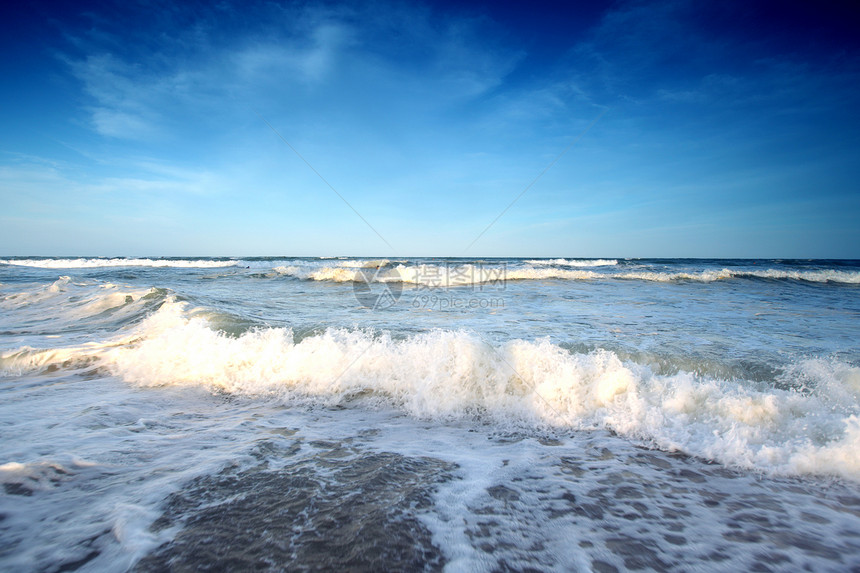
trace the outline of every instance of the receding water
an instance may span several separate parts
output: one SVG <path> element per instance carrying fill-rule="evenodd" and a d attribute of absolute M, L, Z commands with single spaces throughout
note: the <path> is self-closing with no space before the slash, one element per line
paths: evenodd
<path fill-rule="evenodd" d="M 199 569 L 506 570 L 846 570 L 860 565 L 860 262 L 846 261 L 415 259 L 40 259 L 0 260 L 0 481 L 0 563 L 5 569 L 50 571 Z"/>

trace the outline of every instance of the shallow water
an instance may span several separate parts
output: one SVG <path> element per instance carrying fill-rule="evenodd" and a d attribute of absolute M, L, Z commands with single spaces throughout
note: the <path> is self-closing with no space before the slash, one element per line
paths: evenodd
<path fill-rule="evenodd" d="M 0 563 L 5 569 L 57 571 L 192 568 L 475 570 L 845 570 L 860 566 L 860 331 L 860 265 L 849 261 L 438 260 L 278 259 L 6 259 L 0 263 L 0 482 Z"/>

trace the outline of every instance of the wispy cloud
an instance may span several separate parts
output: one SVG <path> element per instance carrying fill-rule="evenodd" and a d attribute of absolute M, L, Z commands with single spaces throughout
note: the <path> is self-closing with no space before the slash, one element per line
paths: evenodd
<path fill-rule="evenodd" d="M 34 210 L 37 201 L 114 219 L 145 204 L 177 221 L 187 217 L 189 234 L 204 236 L 212 221 L 234 220 L 237 210 L 248 215 L 250 235 L 265 226 L 271 234 L 319 244 L 354 244 L 324 230 L 360 222 L 258 118 L 258 111 L 387 238 L 399 234 L 424 253 L 443 229 L 453 251 L 462 247 L 603 110 L 610 110 L 574 151 L 563 158 L 488 233 L 502 255 L 513 245 L 555 244 L 550 233 L 533 240 L 527 236 L 532 230 L 565 228 L 571 242 L 584 236 L 557 222 L 586 217 L 597 235 L 611 235 L 611 217 L 622 219 L 637 208 L 655 228 L 670 227 L 669 219 L 696 214 L 699 225 L 714 225 L 733 215 L 730 205 L 752 208 L 778 203 L 794 210 L 824 182 L 831 198 L 851 194 L 860 135 L 855 111 L 860 105 L 860 58 L 857 51 L 785 49 L 788 39 L 773 28 L 735 28 L 735 15 L 745 15 L 739 6 L 701 4 L 691 0 L 619 1 L 600 13 L 591 9 L 569 37 L 560 32 L 548 43 L 528 43 L 512 21 L 494 21 L 491 4 L 484 15 L 458 7 L 416 3 L 225 2 L 203 7 L 158 0 L 153 4 L 111 4 L 73 22 L 62 59 L 65 89 L 50 127 L 50 144 L 31 148 L 32 125 L 17 139 L 34 157 L 0 157 L 3 207 Z M 67 161 L 44 161 L 54 150 Z M 73 104 L 76 115 L 61 123 Z"/>
<path fill-rule="evenodd" d="M 494 44 L 479 21 L 437 21 L 429 10 L 400 8 L 392 14 L 376 9 L 328 11 L 315 7 L 282 9 L 273 14 L 282 20 L 258 22 L 254 28 L 231 31 L 224 22 L 214 27 L 175 28 L 163 31 L 168 36 L 153 54 L 123 53 L 114 40 L 106 40 L 104 32 L 84 45 L 88 53 L 82 57 L 68 59 L 71 70 L 93 102 L 86 107 L 92 129 L 105 137 L 146 140 L 177 133 L 206 120 L 205 115 L 216 109 L 222 114 L 246 110 L 251 105 L 301 106 L 308 113 L 321 113 L 324 108 L 349 102 L 350 92 L 357 103 L 373 102 L 386 107 L 393 113 L 463 103 L 479 97 L 498 87 L 520 58 L 518 53 Z M 404 61 L 400 52 L 390 50 L 394 32 L 412 58 Z"/>
<path fill-rule="evenodd" d="M 0 163 L 0 183 L 3 189 L 2 197 L 7 206 L 29 206 L 51 202 L 60 210 L 72 203 L 83 204 L 96 204 L 107 195 L 121 195 L 131 203 L 138 200 L 144 202 L 157 198 L 172 198 L 186 195 L 197 196 L 213 195 L 223 189 L 223 181 L 211 172 L 194 170 L 167 165 L 163 162 L 138 161 L 123 163 L 124 170 L 139 175 L 122 177 L 95 175 L 83 170 L 77 165 L 34 156 L 18 156 L 12 162 Z M 36 203 L 33 199 L 42 199 Z"/>

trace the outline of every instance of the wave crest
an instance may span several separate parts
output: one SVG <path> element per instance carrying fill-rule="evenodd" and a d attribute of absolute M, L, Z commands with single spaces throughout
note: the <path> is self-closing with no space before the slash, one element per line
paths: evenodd
<path fill-rule="evenodd" d="M 74 259 L 12 259 L 0 260 L 0 264 L 41 268 L 54 269 L 96 268 L 105 267 L 165 267 L 188 268 L 214 268 L 229 267 L 239 265 L 237 260 L 221 260 L 201 259 L 197 260 L 183 259 L 119 258 L 76 258 Z"/>
<path fill-rule="evenodd" d="M 822 283 L 860 284 L 860 272 L 833 270 L 820 270 L 792 271 L 776 269 L 748 270 L 717 269 L 697 271 L 633 271 L 623 272 L 605 271 L 582 268 L 561 268 L 557 265 L 529 266 L 521 267 L 466 264 L 458 265 L 413 265 L 399 264 L 390 268 L 390 272 L 380 276 L 377 280 L 392 281 L 442 288 L 521 280 L 632 280 L 667 283 L 688 281 L 706 283 L 736 279 L 754 279 L 789 280 Z M 339 282 L 366 281 L 370 277 L 360 272 L 362 268 L 373 268 L 366 265 L 353 265 L 325 266 L 295 265 L 274 267 L 274 273 L 306 280 Z M 582 267 L 594 267 L 598 265 L 582 265 Z"/>
<path fill-rule="evenodd" d="M 541 259 L 525 260 L 526 263 L 534 265 L 551 265 L 560 266 L 583 267 L 613 266 L 618 265 L 618 261 L 615 259 L 575 259 L 571 260 L 558 258 L 559 259 Z"/>
<path fill-rule="evenodd" d="M 193 313 L 186 304 L 169 300 L 124 338 L 84 347 L 50 350 L 19 349 L 0 354 L 0 371 L 11 374 L 31 368 L 49 370 L 52 364 L 93 365 L 140 386 L 185 385 L 259 398 L 333 405 L 361 399 L 363 404 L 378 402 L 396 405 L 415 417 L 439 420 L 475 418 L 519 430 L 546 428 L 581 430 L 604 428 L 664 450 L 678 450 L 731 465 L 776 474 L 833 474 L 860 480 L 860 417 L 860 368 L 842 362 L 817 359 L 800 362 L 783 371 L 781 385 L 722 379 L 688 373 L 660 374 L 644 364 L 623 360 L 611 351 L 571 352 L 545 339 L 530 341 L 517 339 L 493 345 L 472 332 L 437 330 L 398 339 L 385 332 L 333 329 L 299 339 L 289 328 L 259 328 L 234 337 L 214 330 L 204 316 Z"/>

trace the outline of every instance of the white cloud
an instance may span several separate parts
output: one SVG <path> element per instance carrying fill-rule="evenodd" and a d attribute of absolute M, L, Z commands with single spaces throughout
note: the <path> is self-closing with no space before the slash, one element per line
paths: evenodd
<path fill-rule="evenodd" d="M 279 108 L 292 115 L 357 113 L 364 106 L 383 106 L 387 113 L 439 110 L 469 102 L 499 87 L 523 55 L 495 43 L 482 21 L 447 20 L 420 9 L 401 9 L 388 12 L 337 13 L 312 7 L 278 14 L 283 21 L 260 22 L 238 34 L 199 27 L 176 31 L 176 37 L 162 41 L 160 51 L 132 56 L 116 49 L 117 42 L 97 42 L 86 56 L 68 63 L 93 103 L 86 108 L 91 128 L 105 137 L 137 141 L 181 137 L 184 131 L 196 129 L 217 118 L 219 127 L 232 117 L 248 116 L 248 107 Z M 414 57 L 402 59 L 402 49 Z"/>
<path fill-rule="evenodd" d="M 345 25 L 334 23 L 323 23 L 308 31 L 307 35 L 298 38 L 270 39 L 255 41 L 237 38 L 236 43 L 241 44 L 246 42 L 250 45 L 238 48 L 235 52 L 225 54 L 227 65 L 222 67 L 205 63 L 210 68 L 203 72 L 223 74 L 222 81 L 237 86 L 241 85 L 254 86 L 265 85 L 271 81 L 288 82 L 296 81 L 311 84 L 317 84 L 328 78 L 335 70 L 338 57 L 350 45 L 350 31 Z M 216 55 L 211 59 L 216 62 L 221 58 Z"/>
<path fill-rule="evenodd" d="M 95 129 L 99 134 L 109 137 L 136 139 L 149 138 L 157 132 L 152 119 L 146 120 L 142 116 L 119 110 L 101 107 L 92 109 L 92 123 Z"/>
<path fill-rule="evenodd" d="M 224 181 L 217 175 L 209 171 L 188 169 L 150 161 L 122 162 L 118 165 L 122 170 L 140 175 L 123 177 L 95 176 L 75 165 L 32 156 L 20 156 L 7 163 L 0 163 L 0 197 L 8 205 L 24 206 L 28 209 L 47 203 L 66 205 L 70 202 L 95 207 L 107 194 L 125 196 L 132 200 L 148 200 L 157 196 L 174 197 L 185 195 L 199 196 L 215 194 L 224 190 Z"/>

